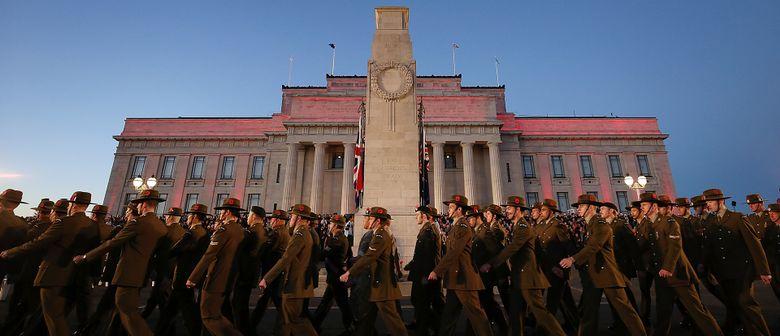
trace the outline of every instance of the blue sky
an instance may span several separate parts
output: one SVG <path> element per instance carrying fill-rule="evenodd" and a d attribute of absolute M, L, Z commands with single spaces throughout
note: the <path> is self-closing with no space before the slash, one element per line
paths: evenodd
<path fill-rule="evenodd" d="M 210 1 L 0 1 L 0 133 L 6 139 L 0 149 L 0 188 L 20 188 L 32 204 L 42 197 L 67 197 L 74 189 L 92 191 L 96 201 L 102 201 L 116 143 L 111 137 L 121 131 L 124 117 L 221 116 L 265 116 L 280 110 L 280 85 L 287 83 L 288 57 L 294 56 L 293 85 L 323 85 L 330 66 L 329 42 L 338 45 L 337 75 L 365 74 L 373 30 L 373 7 L 384 5 L 402 5 L 411 7 L 411 31 L 419 75 L 451 74 L 450 43 L 459 42 L 457 64 L 465 85 L 495 85 L 493 56 L 501 58 L 501 83 L 506 84 L 507 108 L 518 115 L 586 115 L 657 116 L 663 131 L 671 135 L 667 142 L 678 194 L 689 195 L 717 186 L 741 202 L 746 193 L 759 192 L 769 199 L 779 198 L 780 90 L 780 1 L 506 1 L 476 2 L 432 1 L 380 3 L 365 1 L 314 1 L 310 2 Z"/>

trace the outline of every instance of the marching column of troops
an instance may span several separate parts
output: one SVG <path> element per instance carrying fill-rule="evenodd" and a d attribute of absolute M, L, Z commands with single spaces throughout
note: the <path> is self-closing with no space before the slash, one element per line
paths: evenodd
<path fill-rule="evenodd" d="M 362 217 L 364 232 L 353 256 L 351 242 L 345 233 L 347 218 L 338 214 L 322 218 L 303 203 L 267 214 L 260 206 L 245 211 L 237 198 L 226 198 L 213 218 L 204 204 L 194 204 L 186 211 L 172 206 L 160 220 L 156 208 L 163 200 L 155 189 L 142 190 L 129 204 L 122 220 L 108 221 L 108 207 L 95 204 L 86 216 L 92 195 L 78 190 L 68 199 L 39 201 L 34 219 L 26 220 L 13 213 L 24 202 L 21 191 L 9 189 L 0 194 L 0 277 L 13 286 L 4 286 L 7 305 L 1 335 L 174 335 L 179 324 L 187 335 L 255 335 L 271 301 L 278 313 L 272 327 L 262 329 L 269 335 L 317 335 L 335 300 L 340 312 L 345 334 L 375 335 L 378 316 L 390 335 L 454 335 L 463 311 L 468 335 L 522 335 L 533 329 L 548 335 L 597 335 L 602 297 L 610 304 L 613 333 L 632 335 L 669 335 L 675 305 L 683 317 L 682 325 L 698 335 L 770 335 L 768 324 L 754 296 L 753 283 L 758 280 L 770 286 L 780 301 L 780 204 L 765 206 L 760 194 L 745 197 L 753 213 L 747 216 L 727 209 L 723 192 L 712 188 L 691 199 L 644 193 L 626 209 L 631 216 L 622 215 L 616 204 L 600 201 L 592 194 L 580 195 L 572 206 L 577 212 L 561 213 L 556 200 L 548 199 L 529 207 L 521 196 L 509 196 L 503 205 L 472 206 L 463 195 L 452 195 L 443 214 L 428 205 L 414 210 L 419 229 L 412 260 L 406 264 L 415 321 L 404 325 L 400 303 L 401 264 L 391 228 L 392 216 L 382 207 L 368 207 Z M 701 300 L 702 286 L 725 306 L 726 317 L 718 322 Z M 325 293 L 313 314 L 308 307 L 319 281 L 319 264 L 326 267 Z M 583 291 L 576 302 L 570 284 L 572 268 L 576 271 Z M 89 296 L 98 285 L 106 287 L 93 310 Z M 146 320 L 157 307 L 160 315 L 152 327 Z M 630 279 L 638 278 L 640 296 L 635 298 Z M 141 289 L 152 287 L 145 304 L 141 303 Z M 253 311 L 249 308 L 254 290 L 260 295 Z M 316 229 L 323 220 L 329 224 L 325 231 Z M 654 319 L 651 310 L 652 296 L 656 299 Z"/>

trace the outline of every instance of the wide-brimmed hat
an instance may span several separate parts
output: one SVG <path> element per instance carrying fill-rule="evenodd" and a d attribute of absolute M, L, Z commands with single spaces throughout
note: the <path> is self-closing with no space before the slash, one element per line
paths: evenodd
<path fill-rule="evenodd" d="M 561 212 L 558 207 L 558 204 L 556 200 L 552 199 L 544 199 L 540 204 L 540 208 L 542 207 L 546 207 L 550 209 L 551 211 L 556 212 Z"/>
<path fill-rule="evenodd" d="M 659 206 L 670 206 L 674 204 L 671 199 L 670 196 L 666 195 L 659 195 L 658 197 L 659 203 L 660 201 Z"/>
<path fill-rule="evenodd" d="M 194 203 L 196 204 L 192 204 L 189 210 L 183 213 L 190 214 L 197 214 L 208 215 L 208 206 L 198 203 Z"/>
<path fill-rule="evenodd" d="M 531 210 L 526 205 L 525 199 L 523 197 L 517 196 L 508 196 L 506 202 L 506 204 L 501 204 L 501 206 L 511 206 L 516 207 L 527 210 Z"/>
<path fill-rule="evenodd" d="M 637 201 L 632 201 L 629 206 L 625 207 L 625 211 L 626 210 L 630 211 L 632 208 L 641 209 L 641 202 Z"/>
<path fill-rule="evenodd" d="M 107 206 L 97 204 L 99 205 L 94 205 L 90 211 L 91 213 L 101 215 L 107 215 L 109 210 Z"/>
<path fill-rule="evenodd" d="M 694 207 L 703 206 L 707 203 L 706 202 L 703 197 L 702 195 L 696 195 L 691 198 L 691 201 Z"/>
<path fill-rule="evenodd" d="M 601 202 L 601 206 L 604 206 L 612 209 L 616 211 L 619 211 L 618 207 L 613 203 L 611 202 Z"/>
<path fill-rule="evenodd" d="M 444 216 L 438 212 L 438 209 L 432 206 L 429 206 L 430 210 L 431 208 L 431 213 L 434 218 L 440 218 Z"/>
<path fill-rule="evenodd" d="M 0 200 L 9 202 L 13 203 L 28 204 L 27 202 L 22 201 L 23 192 L 18 190 L 11 189 L 7 189 L 0 193 Z"/>
<path fill-rule="evenodd" d="M 82 191 L 77 191 L 72 194 L 72 195 L 69 200 L 70 203 L 72 203 L 84 205 L 92 204 L 91 201 L 91 193 Z"/>
<path fill-rule="evenodd" d="M 306 219 L 311 220 L 316 220 L 317 216 L 311 212 L 311 208 L 307 205 L 303 204 L 297 204 L 293 206 L 292 206 L 290 211 L 290 215 L 297 215 Z"/>
<path fill-rule="evenodd" d="M 780 212 L 780 204 L 774 203 L 770 204 L 769 203 L 767 210 L 770 212 Z"/>
<path fill-rule="evenodd" d="M 702 194 L 704 201 L 717 200 L 721 200 L 730 199 L 731 197 L 724 196 L 723 192 L 719 189 L 716 189 L 712 188 L 714 189 L 709 189 L 704 191 Z"/>
<path fill-rule="evenodd" d="M 479 205 L 471 205 L 469 207 L 464 215 L 467 217 L 472 217 L 481 215 L 482 213 Z"/>
<path fill-rule="evenodd" d="M 576 203 L 571 204 L 571 206 L 575 208 L 579 206 L 581 204 L 599 206 L 601 205 L 596 196 L 592 194 L 583 194 L 578 196 L 578 199 Z"/>
<path fill-rule="evenodd" d="M 241 202 L 239 199 L 230 197 L 224 200 L 222 205 L 214 208 L 216 209 L 214 210 L 221 210 L 223 209 L 241 211 L 245 211 L 245 209 L 241 208 Z"/>
<path fill-rule="evenodd" d="M 370 217 L 374 217 L 382 219 L 386 219 L 388 220 L 393 218 L 391 216 L 384 207 L 371 207 L 368 216 Z"/>
<path fill-rule="evenodd" d="M 764 200 L 760 194 L 751 194 L 746 196 L 746 204 L 751 204 L 760 203 L 764 202 Z"/>
<path fill-rule="evenodd" d="M 250 212 L 262 218 L 266 217 L 266 212 L 264 208 L 259 206 L 253 206 L 250 208 Z"/>
<path fill-rule="evenodd" d="M 289 220 L 289 216 L 286 211 L 279 209 L 275 210 L 274 209 L 272 213 L 268 215 L 268 218 L 275 218 L 283 220 Z"/>
<path fill-rule="evenodd" d="M 136 198 L 130 201 L 132 203 L 138 203 L 146 201 L 154 201 L 163 202 L 166 200 L 162 198 L 161 198 L 159 194 L 159 191 L 152 189 L 147 189 L 139 192 Z"/>
<path fill-rule="evenodd" d="M 52 209 L 55 203 L 48 198 L 42 198 L 37 207 L 34 207 L 30 209 L 35 210 L 44 213 L 49 213 Z"/>
<path fill-rule="evenodd" d="M 665 203 L 660 200 L 658 196 L 654 193 L 650 192 L 645 192 L 641 194 L 640 195 L 639 203 L 646 202 L 648 202 L 657 204 L 663 206 Z"/>
<path fill-rule="evenodd" d="M 418 206 L 415 210 L 415 212 L 420 212 L 429 216 L 432 217 L 437 215 L 434 211 L 430 206 Z"/>
<path fill-rule="evenodd" d="M 447 205 L 451 204 L 451 203 L 455 204 L 464 208 L 469 207 L 468 202 L 468 198 L 462 195 L 456 194 L 457 195 L 453 195 L 449 201 L 444 201 L 443 203 Z"/>
<path fill-rule="evenodd" d="M 494 204 L 490 204 L 485 206 L 483 212 L 489 212 L 493 214 L 494 216 L 499 217 L 504 217 L 503 209 L 498 205 Z"/>
<path fill-rule="evenodd" d="M 170 207 L 164 215 L 175 216 L 182 216 L 184 213 L 183 209 L 176 207 Z"/>
<path fill-rule="evenodd" d="M 345 217 L 338 214 L 335 214 L 330 217 L 329 222 L 334 224 L 338 226 L 344 227 L 346 223 Z"/>
<path fill-rule="evenodd" d="M 56 213 L 63 214 L 67 214 L 68 210 L 69 203 L 69 199 L 61 198 L 54 203 L 53 209 Z"/>
<path fill-rule="evenodd" d="M 671 205 L 678 207 L 682 207 L 689 208 L 693 206 L 693 205 L 689 199 L 684 197 L 680 197 L 682 198 L 676 198 L 674 204 Z"/>
<path fill-rule="evenodd" d="M 531 209 L 534 209 L 541 210 L 543 204 L 541 203 L 543 202 L 536 202 L 532 205 Z"/>

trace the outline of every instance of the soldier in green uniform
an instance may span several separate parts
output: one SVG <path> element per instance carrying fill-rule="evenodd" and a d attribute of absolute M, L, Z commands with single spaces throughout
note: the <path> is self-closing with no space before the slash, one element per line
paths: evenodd
<path fill-rule="evenodd" d="M 613 231 L 614 251 L 616 262 L 620 271 L 627 279 L 625 289 L 627 298 L 635 310 L 639 308 L 630 285 L 630 279 L 636 277 L 636 272 L 635 265 L 639 259 L 639 247 L 634 233 L 628 222 L 618 215 L 618 208 L 613 202 L 602 202 L 599 210 L 599 215 L 609 224 Z M 622 322 L 617 311 L 610 305 L 613 318 L 613 328 L 619 332 L 625 333 L 625 326 Z"/>
<path fill-rule="evenodd" d="M 762 242 L 765 250 L 772 274 L 771 286 L 776 297 L 780 302 L 780 204 L 770 204 L 767 210 L 769 214 L 770 221 L 765 232 L 764 240 Z"/>
<path fill-rule="evenodd" d="M 472 205 L 471 210 L 465 216 L 469 225 L 474 232 L 472 248 L 472 260 L 474 265 L 482 265 L 487 263 L 503 249 L 502 241 L 504 236 L 500 231 L 496 232 L 490 227 L 478 205 Z M 497 278 L 495 270 L 480 273 L 480 277 L 485 288 L 479 291 L 479 301 L 491 324 L 495 325 L 501 335 L 505 335 L 508 330 L 508 326 L 502 310 L 495 298 L 493 289 L 496 285 Z"/>
<path fill-rule="evenodd" d="M 579 316 L 569 283 L 569 270 L 561 268 L 557 263 L 562 259 L 572 254 L 574 249 L 570 230 L 559 221 L 555 215 L 560 212 L 556 201 L 552 199 L 545 199 L 540 204 L 540 213 L 534 229 L 538 245 L 536 249 L 539 253 L 538 259 L 545 276 L 552 286 L 547 290 L 546 307 L 551 314 L 555 315 L 560 308 L 568 328 L 576 329 L 579 323 Z"/>
<path fill-rule="evenodd" d="M 361 275 L 352 277 L 352 284 L 350 292 L 350 303 L 352 306 L 352 311 L 356 321 L 368 321 L 364 317 L 371 307 L 370 296 L 371 281 L 369 272 L 365 272 Z M 352 261 L 353 264 L 368 252 L 368 248 L 373 238 L 374 231 L 371 226 L 373 222 L 369 219 L 370 208 L 365 208 L 363 216 L 363 227 L 365 231 L 358 244 L 357 255 Z M 371 330 L 370 332 L 376 333 L 373 325 L 363 326 L 358 323 L 355 327 L 359 333 L 363 330 Z"/>
<path fill-rule="evenodd" d="M 765 209 L 764 200 L 760 194 L 751 194 L 746 196 L 746 203 L 749 207 L 752 213 L 746 216 L 749 223 L 753 226 L 758 235 L 759 239 L 763 239 L 766 228 L 770 222 L 769 218 L 768 213 Z"/>
<path fill-rule="evenodd" d="M 408 280 L 412 282 L 411 297 L 411 302 L 415 310 L 414 314 L 416 323 L 415 334 L 419 336 L 428 336 L 430 328 L 435 332 L 441 320 L 441 311 L 444 305 L 444 301 L 441 293 L 442 289 L 440 280 L 428 281 L 427 277 L 439 262 L 441 258 L 441 235 L 434 221 L 437 213 L 434 208 L 427 206 L 421 206 L 416 209 L 416 217 L 417 223 L 420 227 L 418 233 L 412 260 L 404 268 L 409 271 Z"/>
<path fill-rule="evenodd" d="M 69 292 L 67 288 L 74 285 L 77 268 L 73 263 L 68 262 L 73 256 L 84 252 L 94 245 L 97 239 L 94 224 L 84 213 L 91 201 L 91 193 L 78 191 L 73 194 L 69 200 L 68 216 L 53 222 L 39 237 L 24 244 L 0 253 L 0 259 L 11 259 L 43 252 L 43 257 L 34 282 L 35 286 L 40 288 L 41 305 L 45 322 L 50 335 L 70 335 L 70 329 L 67 322 L 67 314 L 69 303 L 73 301 L 68 296 Z"/>
<path fill-rule="evenodd" d="M 292 207 L 290 214 L 289 226 L 293 229 L 292 237 L 283 255 L 265 275 L 258 285 L 261 290 L 265 290 L 276 278 L 283 274 L 282 286 L 282 307 L 281 311 L 282 319 L 281 335 L 317 335 L 309 319 L 303 316 L 303 305 L 304 299 L 313 297 L 313 288 L 308 270 L 310 266 L 313 245 L 312 236 L 309 232 L 310 222 L 316 218 L 310 207 L 304 204 L 297 204 Z"/>
<path fill-rule="evenodd" d="M 208 234 L 203 225 L 207 221 L 208 213 L 208 206 L 196 203 L 186 212 L 187 218 L 184 236 L 171 247 L 170 256 L 174 258 L 171 291 L 169 299 L 161 309 L 159 319 L 155 328 L 155 335 L 167 335 L 174 334 L 173 323 L 177 314 L 181 312 L 185 328 L 190 335 L 198 335 L 201 331 L 201 317 L 195 297 L 194 289 L 187 288 L 186 281 L 208 247 L 210 242 Z"/>
<path fill-rule="evenodd" d="M 530 227 L 523 217 L 523 210 L 527 210 L 524 198 L 517 196 L 508 196 L 506 204 L 502 204 L 505 208 L 507 219 L 512 222 L 511 242 L 497 255 L 488 263 L 481 266 L 480 271 L 485 272 L 500 265 L 509 260 L 511 268 L 511 286 L 512 290 L 510 308 L 511 335 L 522 335 L 524 327 L 523 320 L 527 310 L 536 318 L 537 326 L 550 335 L 566 335 L 557 320 L 545 307 L 543 293 L 550 285 L 541 267 L 537 262 L 536 253 L 536 244 L 537 238 L 534 229 Z"/>
<path fill-rule="evenodd" d="M 26 240 L 27 224 L 25 220 L 15 215 L 14 210 L 21 204 L 29 204 L 26 202 L 22 201 L 23 195 L 22 191 L 11 189 L 7 189 L 0 194 L 0 252 L 18 246 Z M 16 274 L 19 270 L 22 261 L 16 261 L 0 260 L 0 279 L 4 278 L 7 274 Z"/>
<path fill-rule="evenodd" d="M 233 319 L 236 326 L 245 336 L 255 335 L 255 327 L 251 324 L 249 312 L 249 300 L 251 295 L 252 289 L 256 287 L 260 276 L 260 261 L 265 250 L 266 244 L 268 237 L 265 226 L 266 212 L 264 208 L 259 206 L 252 206 L 247 219 L 247 228 L 244 229 L 245 238 L 239 250 L 240 252 L 237 256 L 237 273 L 235 286 L 233 291 L 231 304 L 233 313 Z"/>
<path fill-rule="evenodd" d="M 173 261 L 170 256 L 170 248 L 183 237 L 185 232 L 184 228 L 179 224 L 183 215 L 183 209 L 176 207 L 171 207 L 163 214 L 165 223 L 167 230 L 166 238 L 162 242 L 162 246 L 159 246 L 152 260 L 153 271 L 152 284 L 152 290 L 144 308 L 141 313 L 142 318 L 148 318 L 153 312 L 155 308 L 164 306 L 170 295 L 170 271 L 172 267 Z"/>
<path fill-rule="evenodd" d="M 652 272 L 656 275 L 657 318 L 655 328 L 655 335 L 668 335 L 671 327 L 671 318 L 674 301 L 679 300 L 699 330 L 706 335 L 719 335 L 723 334 L 716 321 L 710 313 L 702 304 L 699 296 L 694 286 L 698 279 L 682 248 L 682 236 L 680 227 L 677 221 L 669 216 L 661 214 L 658 210 L 660 205 L 666 205 L 666 201 L 660 199 L 653 193 L 644 193 L 640 195 L 641 208 L 646 215 L 642 222 L 641 229 L 638 233 L 638 239 L 641 249 L 649 254 Z"/>
<path fill-rule="evenodd" d="M 723 290 L 725 298 L 727 311 L 733 316 L 737 316 L 747 335 L 769 335 L 769 330 L 760 308 L 753 295 L 753 283 L 757 277 L 766 284 L 770 284 L 772 276 L 768 266 L 766 257 L 755 229 L 741 213 L 729 211 L 725 205 L 726 196 L 718 189 L 709 189 L 703 192 L 703 196 L 710 214 L 704 219 L 705 233 L 703 253 L 704 264 L 715 277 Z M 723 327 L 726 332 L 731 332 L 731 325 Z"/>
<path fill-rule="evenodd" d="M 270 219 L 270 228 L 261 259 L 262 272 L 266 274 L 283 255 L 290 241 L 290 236 L 287 224 L 289 217 L 285 210 L 276 209 L 268 216 Z M 252 329 L 256 328 L 262 319 L 267 308 L 269 301 L 273 301 L 275 308 L 280 312 L 282 308 L 282 298 L 280 285 L 283 279 L 277 278 L 269 284 L 268 288 L 262 292 L 255 306 L 252 316 Z M 281 316 L 278 316 L 274 330 L 279 331 L 281 327 Z"/>
<path fill-rule="evenodd" d="M 215 210 L 221 210 L 219 216 L 215 231 L 212 236 L 208 247 L 186 282 L 186 286 L 191 289 L 202 283 L 200 298 L 200 311 L 203 325 L 212 335 L 242 335 L 228 319 L 222 314 L 222 308 L 230 282 L 229 278 L 239 246 L 244 239 L 244 233 L 239 223 L 240 212 L 244 210 L 240 205 L 240 200 L 233 198 L 228 198 Z"/>
<path fill-rule="evenodd" d="M 330 223 L 328 232 L 323 245 L 323 252 L 324 262 L 327 273 L 327 287 L 317 308 L 314 315 L 314 323 L 315 329 L 320 330 L 322 323 L 327 316 L 335 300 L 341 312 L 342 322 L 346 332 L 352 334 L 354 320 L 348 300 L 348 291 L 346 286 L 339 281 L 339 277 L 347 270 L 347 260 L 349 253 L 349 242 L 344 233 L 344 229 L 346 222 L 343 216 L 334 213 L 329 220 Z"/>
<path fill-rule="evenodd" d="M 692 226 L 696 228 L 698 246 L 694 247 L 691 252 L 693 256 L 689 256 L 689 260 L 695 269 L 702 285 L 707 288 L 709 292 L 725 305 L 725 294 L 713 274 L 707 271 L 703 263 L 703 250 L 705 228 L 704 224 L 704 220 L 708 214 L 706 210 L 706 203 L 701 195 L 691 196 L 691 201 L 693 209 L 693 215 L 691 216 Z M 727 314 L 727 321 L 732 321 L 736 320 L 736 316 L 730 316 Z M 684 248 L 687 247 L 684 240 Z M 688 251 L 686 250 L 686 256 Z"/>
<path fill-rule="evenodd" d="M 503 250 L 508 243 L 509 239 L 509 231 L 503 226 L 504 214 L 504 210 L 498 205 L 494 204 L 490 204 L 484 207 L 483 214 L 486 224 L 493 233 L 494 236 L 499 239 L 499 250 Z M 504 263 L 490 270 L 494 278 L 494 286 L 497 287 L 506 315 L 509 316 L 509 307 L 511 300 L 510 271 L 508 263 Z"/>
<path fill-rule="evenodd" d="M 581 301 L 582 317 L 579 328 L 579 335 L 591 335 L 593 331 L 598 329 L 598 314 L 602 293 L 606 295 L 609 302 L 618 313 L 629 334 L 634 335 L 645 335 L 646 331 L 639 316 L 628 300 L 625 290 L 627 280 L 619 270 L 614 256 L 612 230 L 603 218 L 595 212 L 601 204 L 594 195 L 588 194 L 578 195 L 578 201 L 572 205 L 586 221 L 588 237 L 582 250 L 570 257 L 561 260 L 560 265 L 564 268 L 569 268 L 575 264 L 586 267 L 589 278 L 592 285 L 587 286 L 583 285 L 583 294 Z"/>
<path fill-rule="evenodd" d="M 407 335 L 407 331 L 396 305 L 397 300 L 401 298 L 401 293 L 399 288 L 395 270 L 395 242 L 389 227 L 392 217 L 383 207 L 371 207 L 368 215 L 370 227 L 374 229 L 374 235 L 365 255 L 358 259 L 352 267 L 339 278 L 343 282 L 347 282 L 352 274 L 357 275 L 368 270 L 371 275 L 371 282 L 370 301 L 372 305 L 364 317 L 367 321 L 361 321 L 361 327 L 368 325 L 373 325 L 378 314 L 382 319 L 390 335 Z M 361 335 L 370 333 L 370 330 L 358 330 L 357 334 Z"/>

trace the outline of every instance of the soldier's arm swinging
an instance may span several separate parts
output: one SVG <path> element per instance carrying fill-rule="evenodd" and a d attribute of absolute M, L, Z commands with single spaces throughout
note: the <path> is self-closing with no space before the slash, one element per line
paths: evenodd
<path fill-rule="evenodd" d="M 581 265 L 587 262 L 590 258 L 601 250 L 605 242 L 609 239 L 611 234 L 609 229 L 603 224 L 597 224 L 597 227 L 593 229 L 593 234 L 588 239 L 587 243 L 579 252 L 572 256 L 572 257 L 577 265 Z"/>
<path fill-rule="evenodd" d="M 263 279 L 267 283 L 271 283 L 284 269 L 288 265 L 289 265 L 293 256 L 297 255 L 304 245 L 303 238 L 299 233 L 295 233 L 282 256 L 275 264 L 266 274 Z M 306 231 L 305 234 L 309 234 Z"/>
<path fill-rule="evenodd" d="M 63 223 L 59 220 L 57 220 L 45 231 L 35 239 L 17 247 L 8 250 L 4 252 L 4 258 L 12 258 L 29 254 L 46 248 L 60 239 L 62 230 L 64 229 Z"/>
<path fill-rule="evenodd" d="M 136 231 L 138 222 L 134 220 L 129 222 L 111 239 L 106 241 L 96 248 L 85 254 L 85 261 L 90 261 L 103 255 L 114 248 L 123 245 L 132 239 L 136 237 L 137 233 Z"/>
<path fill-rule="evenodd" d="M 348 272 L 351 276 L 356 275 L 361 273 L 373 263 L 374 263 L 384 250 L 385 248 L 386 241 L 383 236 L 379 234 L 375 234 L 366 253 L 360 258 L 356 261 L 354 265 L 350 268 Z"/>
<path fill-rule="evenodd" d="M 223 238 L 226 232 L 218 229 L 214 234 L 208 247 L 189 277 L 187 281 L 196 284 L 202 280 L 206 273 L 210 264 L 216 257 L 219 252 L 223 247 Z"/>
<path fill-rule="evenodd" d="M 673 219 L 669 217 L 668 222 L 669 231 L 663 234 L 668 234 L 669 244 L 667 247 L 667 251 L 664 252 L 664 258 L 662 262 L 662 270 L 665 270 L 671 273 L 674 273 L 676 267 L 675 267 L 682 253 L 682 243 L 680 225 Z"/>
<path fill-rule="evenodd" d="M 758 235 L 753 226 L 748 222 L 747 217 L 743 217 L 740 222 L 739 229 L 747 247 L 752 257 L 757 274 L 759 275 L 764 283 L 768 284 L 767 276 L 771 280 L 771 273 L 768 264 L 765 252 L 758 238 Z"/>
<path fill-rule="evenodd" d="M 449 239 L 448 242 L 447 251 L 444 256 L 436 267 L 433 272 L 438 275 L 443 274 L 451 267 L 456 264 L 460 255 L 468 242 L 461 238 L 466 234 L 466 230 L 470 230 L 469 228 L 465 228 L 458 224 L 454 224 L 453 228 L 450 230 L 456 230 L 454 239 Z"/>

